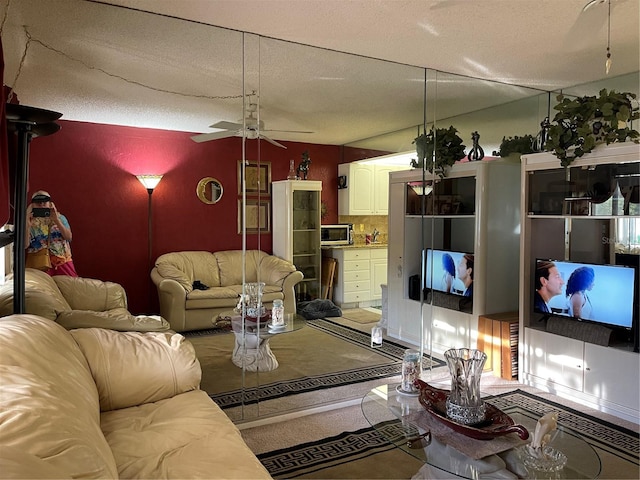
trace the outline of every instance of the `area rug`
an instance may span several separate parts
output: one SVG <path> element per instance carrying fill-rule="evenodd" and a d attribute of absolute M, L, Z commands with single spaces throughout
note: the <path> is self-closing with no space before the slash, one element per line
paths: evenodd
<path fill-rule="evenodd" d="M 294 446 L 258 454 L 260 460 L 274 478 L 339 478 L 346 479 L 393 478 L 409 478 L 418 471 L 422 463 L 391 444 L 385 439 L 391 436 L 401 440 L 405 434 L 399 420 L 377 424 L 378 429 L 385 428 L 385 435 L 372 428 L 362 428 Z M 510 405 L 517 405 L 537 418 L 551 411 L 558 411 L 560 425 L 579 434 L 599 455 L 602 466 L 599 478 L 620 479 L 639 478 L 640 439 L 638 433 L 610 422 L 525 391 L 519 390 L 497 395 L 492 399 L 492 403 L 500 408 Z"/>
<path fill-rule="evenodd" d="M 364 309 L 357 308 L 353 309 L 349 309 L 343 311 L 342 317 L 357 323 L 363 324 L 374 323 L 379 321 L 381 317 L 381 313 L 372 312 Z"/>
<path fill-rule="evenodd" d="M 279 367 L 271 372 L 244 372 L 232 363 L 231 356 L 235 342 L 234 334 L 193 335 L 188 337 L 194 347 L 203 371 L 201 386 L 220 407 L 224 409 L 298 394 L 393 377 L 400 375 L 404 350 L 408 347 L 386 340 L 380 348 L 370 348 L 370 334 L 324 319 L 307 321 L 307 326 L 297 331 L 271 337 L 270 345 L 279 363 Z M 425 356 L 423 360 L 423 369 L 427 370 L 445 366 L 443 361 Z"/>

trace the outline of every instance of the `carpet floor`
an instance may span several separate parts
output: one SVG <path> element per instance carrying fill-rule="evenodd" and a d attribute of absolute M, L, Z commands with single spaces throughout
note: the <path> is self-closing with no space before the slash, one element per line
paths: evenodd
<path fill-rule="evenodd" d="M 323 478 L 330 479 L 411 478 L 423 466 L 421 461 L 389 443 L 385 438 L 368 424 L 358 405 L 346 408 L 307 416 L 269 425 L 242 430 L 243 437 L 274 478 Z M 522 386 L 527 390 L 520 389 L 498 394 L 495 400 L 501 405 L 517 405 L 537 418 L 550 411 L 559 411 L 559 424 L 581 436 L 597 453 L 601 462 L 601 471 L 598 478 L 611 479 L 640 479 L 639 457 L 640 453 L 638 426 L 582 406 L 577 409 L 576 405 L 549 394 L 541 392 L 532 393 L 530 388 Z M 397 428 L 397 436 L 403 436 L 403 428 L 398 420 L 388 428 Z M 572 478 L 562 474 L 557 478 Z"/>
<path fill-rule="evenodd" d="M 280 367 L 270 372 L 244 372 L 230 361 L 236 337 L 231 333 L 212 332 L 208 335 L 188 335 L 189 340 L 193 344 L 203 372 L 201 387 L 224 409 L 317 391 L 394 377 L 400 374 L 405 345 L 391 341 L 385 341 L 380 348 L 370 348 L 370 331 L 350 327 L 340 323 L 342 319 L 330 320 L 321 319 L 308 321 L 306 327 L 296 331 L 272 337 L 270 341 L 271 348 L 278 360 Z M 424 356 L 423 369 L 444 368 L 444 361 Z M 301 399 L 300 407 L 308 407 L 308 399 Z M 295 408 L 289 401 L 287 409 Z"/>

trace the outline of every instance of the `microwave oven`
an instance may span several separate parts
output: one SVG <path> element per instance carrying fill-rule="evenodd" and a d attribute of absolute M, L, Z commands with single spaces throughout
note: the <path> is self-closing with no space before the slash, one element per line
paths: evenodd
<path fill-rule="evenodd" d="M 338 224 L 334 225 L 321 225 L 321 245 L 325 246 L 328 245 L 348 245 L 353 244 L 353 224 Z"/>

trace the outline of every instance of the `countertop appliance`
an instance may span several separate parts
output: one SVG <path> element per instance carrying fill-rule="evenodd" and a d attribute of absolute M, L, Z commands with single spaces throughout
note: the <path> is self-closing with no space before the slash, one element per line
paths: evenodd
<path fill-rule="evenodd" d="M 336 245 L 349 245 L 353 244 L 353 224 L 347 223 L 348 224 L 321 225 L 321 246 Z"/>

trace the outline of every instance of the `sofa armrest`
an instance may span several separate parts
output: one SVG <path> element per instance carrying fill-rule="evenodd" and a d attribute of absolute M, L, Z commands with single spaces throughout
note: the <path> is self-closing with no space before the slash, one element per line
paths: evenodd
<path fill-rule="evenodd" d="M 125 290 L 120 284 L 112 282 L 95 279 L 59 275 L 52 277 L 63 296 L 72 309 L 79 310 L 105 311 L 118 308 L 127 308 L 127 299 Z"/>
<path fill-rule="evenodd" d="M 151 272 L 151 278 L 157 288 L 161 316 L 169 322 L 172 330 L 179 331 L 184 331 L 186 328 L 186 303 L 187 293 L 192 290 L 187 291 L 181 283 L 176 280 L 162 277 L 155 267 Z"/>
<path fill-rule="evenodd" d="M 140 332 L 159 331 L 166 331 L 170 329 L 169 323 L 159 316 L 135 316 L 131 314 L 125 309 L 115 309 L 110 311 L 100 312 L 85 310 L 73 310 L 60 312 L 55 321 L 68 330 L 80 328 L 103 328 L 118 331 L 136 331 Z"/>
<path fill-rule="evenodd" d="M 192 344 L 181 335 L 174 332 L 119 332 L 97 328 L 76 329 L 70 332 L 86 358 L 98 390 L 101 411 L 107 411 L 135 406 L 170 398 L 178 394 L 198 389 L 201 381 L 201 369 Z"/>
<path fill-rule="evenodd" d="M 284 297 L 284 301 L 283 301 L 286 314 L 287 313 L 296 313 L 296 302 L 295 291 L 294 287 L 303 280 L 304 276 L 301 272 L 296 270 L 288 275 L 283 282 L 282 289 Z"/>
<path fill-rule="evenodd" d="M 292 273 L 296 271 L 296 266 L 292 263 L 276 256 L 272 255 L 264 255 L 259 261 L 259 267 L 258 278 L 268 285 L 276 285 L 282 287 L 286 278 Z"/>

